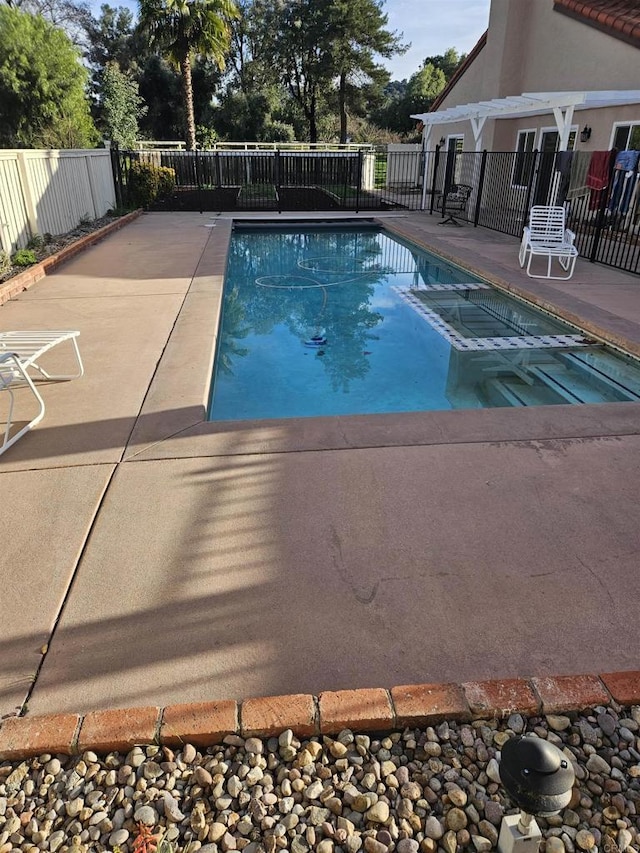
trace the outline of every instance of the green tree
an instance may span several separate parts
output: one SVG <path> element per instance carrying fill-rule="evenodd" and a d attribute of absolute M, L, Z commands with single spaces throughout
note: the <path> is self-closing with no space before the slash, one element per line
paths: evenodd
<path fill-rule="evenodd" d="M 122 72 L 136 72 L 144 63 L 149 51 L 145 41 L 137 31 L 131 11 L 124 7 L 113 7 L 107 4 L 102 4 L 99 18 L 92 18 L 88 26 L 88 36 L 89 42 L 86 57 L 95 74 L 99 76 L 108 63 L 116 62 Z"/>
<path fill-rule="evenodd" d="M 139 134 L 138 121 L 147 111 L 139 94 L 137 82 L 128 74 L 122 72 L 114 61 L 108 64 L 104 70 L 102 82 L 102 113 L 104 128 L 109 138 L 122 148 L 134 148 Z"/>
<path fill-rule="evenodd" d="M 466 58 L 466 54 L 460 55 L 455 48 L 448 48 L 443 55 L 428 57 L 424 60 L 423 67 L 430 65 L 434 68 L 442 71 L 447 82 L 449 81 L 459 66 Z"/>
<path fill-rule="evenodd" d="M 239 16 L 231 25 L 231 38 L 226 91 L 214 111 L 214 123 L 220 135 L 230 140 L 274 141 L 294 141 L 295 135 L 291 114 L 292 110 L 299 113 L 290 96 L 283 86 L 277 62 L 273 59 L 278 35 L 272 31 L 272 25 L 278 21 L 269 0 L 236 0 Z"/>
<path fill-rule="evenodd" d="M 42 17 L 56 27 L 64 30 L 74 44 L 80 48 L 86 45 L 88 28 L 92 19 L 91 11 L 89 5 L 81 0 L 6 0 L 7 5 L 25 12 Z"/>
<path fill-rule="evenodd" d="M 300 137 L 315 143 L 327 127 L 334 126 L 333 113 L 340 114 L 340 138 L 345 141 L 348 133 L 347 112 L 365 117 L 372 103 L 381 97 L 383 88 L 389 79 L 388 72 L 375 60 L 381 56 L 389 57 L 404 49 L 397 36 L 386 29 L 387 18 L 382 11 L 382 0 L 241 0 L 241 19 L 234 28 L 233 39 L 232 66 L 243 92 L 251 94 L 257 84 L 262 92 L 278 73 L 278 83 L 286 89 L 280 96 L 277 119 L 296 126 L 301 116 L 304 123 Z"/>
<path fill-rule="evenodd" d="M 280 70 L 281 80 L 304 117 L 308 129 L 307 133 L 309 141 L 313 143 L 318 141 L 318 123 L 322 109 L 326 107 L 326 94 L 330 91 L 335 68 L 332 62 L 332 37 L 330 29 L 330 11 L 333 0 L 292 0 L 284 5 L 278 0 L 263 1 L 265 31 L 271 35 L 270 47 L 273 65 Z"/>
<path fill-rule="evenodd" d="M 376 124 L 397 133 L 410 134 L 414 129 L 414 121 L 409 117 L 413 113 L 426 112 L 445 87 L 462 62 L 466 59 L 466 55 L 459 55 L 455 48 L 448 48 L 443 55 L 427 57 L 419 70 L 409 80 L 394 81 L 385 87 L 386 103 L 374 110 L 372 117 Z"/>
<path fill-rule="evenodd" d="M 229 21 L 238 15 L 233 0 L 140 0 L 140 22 L 142 29 L 149 33 L 153 45 L 160 49 L 180 70 L 183 87 L 183 94 L 186 116 L 186 141 L 188 150 L 194 150 L 196 146 L 195 120 L 193 98 L 192 65 L 195 56 L 199 54 L 215 61 L 221 70 L 225 64 L 225 55 L 228 50 L 230 35 Z"/>
<path fill-rule="evenodd" d="M 219 135 L 229 141 L 282 142 L 295 140 L 294 128 L 282 120 L 278 110 L 279 99 L 272 90 L 262 90 L 246 94 L 241 91 L 228 90 L 213 111 L 213 123 Z"/>
<path fill-rule="evenodd" d="M 427 64 L 409 78 L 405 99 L 410 112 L 425 112 L 444 88 L 447 81 L 443 71 L 431 65 Z"/>
<path fill-rule="evenodd" d="M 192 71 L 194 113 L 196 124 L 213 127 L 214 106 L 212 93 L 220 91 L 222 74 L 216 64 L 203 56 L 199 56 L 195 60 Z"/>
<path fill-rule="evenodd" d="M 139 120 L 141 138 L 160 140 L 176 140 L 184 138 L 184 113 L 180 75 L 161 57 L 153 54 L 146 61 L 139 77 L 139 92 L 148 108 L 147 114 Z"/>
<path fill-rule="evenodd" d="M 88 71 L 81 65 L 79 53 L 65 33 L 47 22 L 44 18 L 5 6 L 0 8 L 0 145 L 7 147 L 91 147 L 97 142 L 98 137 L 90 112 L 85 92 Z"/>
<path fill-rule="evenodd" d="M 231 24 L 231 36 L 229 60 L 229 67 L 232 72 L 230 87 L 233 91 L 238 89 L 245 94 L 251 94 L 266 89 L 271 89 L 279 83 L 278 71 L 273 60 L 274 38 L 269 28 L 268 17 L 270 13 L 268 0 L 235 0 L 239 15 Z"/>
<path fill-rule="evenodd" d="M 399 37 L 385 29 L 388 18 L 382 13 L 382 0 L 333 0 L 329 10 L 332 51 L 332 62 L 338 81 L 338 110 L 340 117 L 340 143 L 346 143 L 348 134 L 347 104 L 356 104 L 365 84 L 374 84 L 381 90 L 389 80 L 389 73 L 374 60 L 376 55 L 388 58 L 405 51 L 406 47 L 400 43 Z"/>

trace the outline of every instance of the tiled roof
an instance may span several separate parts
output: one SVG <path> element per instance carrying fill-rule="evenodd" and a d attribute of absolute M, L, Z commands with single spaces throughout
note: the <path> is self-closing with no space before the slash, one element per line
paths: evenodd
<path fill-rule="evenodd" d="M 640 48 L 640 3 L 636 0 L 554 0 L 554 9 L 569 16 Z"/>

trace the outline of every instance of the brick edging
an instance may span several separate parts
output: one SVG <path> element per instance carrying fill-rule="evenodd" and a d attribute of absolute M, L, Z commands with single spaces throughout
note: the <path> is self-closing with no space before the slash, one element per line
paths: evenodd
<path fill-rule="evenodd" d="M 0 306 L 40 280 L 69 259 L 135 219 L 143 213 L 143 209 L 138 209 L 117 219 L 97 230 L 85 235 L 62 249 L 58 252 L 29 267 L 20 273 L 0 284 Z"/>
<path fill-rule="evenodd" d="M 127 751 L 136 744 L 163 744 L 176 747 L 188 742 L 202 748 L 218 743 L 228 735 L 270 737 L 290 728 L 300 737 L 336 733 L 346 728 L 361 732 L 378 732 L 407 727 L 422 727 L 445 720 L 470 721 L 474 719 L 503 718 L 517 712 L 529 715 L 575 712 L 613 703 L 623 706 L 640 704 L 640 670 L 589 675 L 538 677 L 481 681 L 477 682 L 409 685 L 390 688 L 370 688 L 322 692 L 318 697 L 304 694 L 169 705 L 163 708 L 153 706 L 88 712 L 84 715 L 70 713 L 7 718 L 0 725 L 0 760 L 16 760 L 45 754 L 79 754 L 89 749 L 95 752 Z"/>

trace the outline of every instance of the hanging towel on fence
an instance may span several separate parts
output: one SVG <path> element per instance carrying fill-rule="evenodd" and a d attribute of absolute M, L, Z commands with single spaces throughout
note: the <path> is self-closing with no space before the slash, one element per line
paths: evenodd
<path fill-rule="evenodd" d="M 619 152 L 616 157 L 614 168 L 617 170 L 629 171 L 634 172 L 638 164 L 638 160 L 640 159 L 640 151 L 636 150 L 628 149 Z"/>
<path fill-rule="evenodd" d="M 614 173 L 611 196 L 607 208 L 611 213 L 619 212 L 623 214 L 627 213 L 631 197 L 635 184 L 635 172 L 631 171 L 627 172 L 617 169 Z"/>
<path fill-rule="evenodd" d="M 589 207 L 592 210 L 599 208 L 603 192 L 607 189 L 609 181 L 609 169 L 611 157 L 614 152 L 610 151 L 594 151 L 591 156 L 586 181 L 587 187 L 591 190 Z"/>
<path fill-rule="evenodd" d="M 619 212 L 623 214 L 627 213 L 631 196 L 635 186 L 635 174 L 640 156 L 640 151 L 632 150 L 623 150 L 617 154 L 614 166 L 611 194 L 607 209 L 612 213 Z"/>
<path fill-rule="evenodd" d="M 591 158 L 591 152 L 581 150 L 575 152 L 571 162 L 571 171 L 568 191 L 566 196 L 568 200 L 587 194 L 589 191 L 586 181 Z"/>

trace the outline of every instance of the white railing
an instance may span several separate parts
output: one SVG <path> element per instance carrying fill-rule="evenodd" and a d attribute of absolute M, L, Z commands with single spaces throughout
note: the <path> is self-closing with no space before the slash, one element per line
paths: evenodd
<path fill-rule="evenodd" d="M 33 236 L 49 233 L 53 235 L 63 234 L 73 229 L 83 220 L 95 220 L 117 205 L 109 150 L 76 150 L 0 149 L 0 249 L 10 253 L 26 245 Z"/>
<path fill-rule="evenodd" d="M 137 140 L 135 146 L 137 150 L 152 150 L 156 149 L 161 150 L 186 150 L 186 144 L 184 141 L 176 140 L 166 140 L 162 141 L 148 140 Z"/>
<path fill-rule="evenodd" d="M 327 143 L 287 142 L 217 142 L 203 149 L 199 145 L 198 150 L 215 151 L 308 151 L 347 151 L 351 152 L 361 150 L 370 151 L 377 147 L 372 144 L 362 143 Z M 136 142 L 136 149 L 141 150 L 186 150 L 185 143 L 178 141 L 147 141 L 141 140 Z"/>

